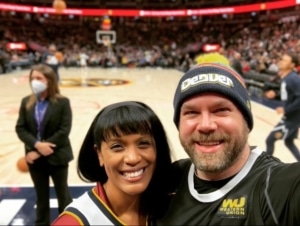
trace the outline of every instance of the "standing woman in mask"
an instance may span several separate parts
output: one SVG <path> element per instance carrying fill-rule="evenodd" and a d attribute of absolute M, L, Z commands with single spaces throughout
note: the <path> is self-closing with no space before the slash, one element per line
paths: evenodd
<path fill-rule="evenodd" d="M 33 182 L 36 194 L 36 218 L 35 225 L 50 225 L 49 182 L 51 176 L 58 200 L 59 213 L 61 213 L 64 209 L 72 200 L 68 187 L 67 181 L 68 177 L 68 164 L 73 158 L 72 149 L 69 138 L 72 122 L 72 113 L 69 99 L 61 95 L 59 89 L 56 75 L 52 68 L 46 65 L 34 65 L 30 71 L 29 80 L 32 93 L 22 99 L 16 126 L 16 132 L 20 140 L 24 143 L 25 151 L 25 157 L 29 167 L 29 171 Z"/>

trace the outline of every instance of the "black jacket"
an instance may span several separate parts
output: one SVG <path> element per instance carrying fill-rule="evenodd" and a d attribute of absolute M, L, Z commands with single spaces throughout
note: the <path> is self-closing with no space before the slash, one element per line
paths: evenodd
<path fill-rule="evenodd" d="M 68 136 L 70 132 L 72 124 L 72 113 L 69 99 L 65 97 L 61 97 L 55 104 L 50 102 L 45 113 L 44 118 L 41 125 L 41 141 L 51 142 L 55 144 L 54 153 L 46 157 L 49 163 L 53 165 L 64 165 L 73 159 L 73 154 L 71 144 Z M 26 103 L 28 102 L 30 95 L 22 99 L 16 126 L 16 132 L 20 140 L 24 143 L 25 147 L 25 152 L 27 153 L 33 150 L 35 150 L 34 145 L 37 140 L 37 125 L 35 117 L 35 105 L 28 111 L 26 108 Z"/>

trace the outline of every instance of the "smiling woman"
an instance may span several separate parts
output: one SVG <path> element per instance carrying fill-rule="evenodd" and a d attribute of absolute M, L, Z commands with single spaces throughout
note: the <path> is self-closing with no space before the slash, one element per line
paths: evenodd
<path fill-rule="evenodd" d="M 162 124 L 156 114 L 144 103 L 132 101 L 127 101 L 110 105 L 101 110 L 96 116 L 89 129 L 79 153 L 78 162 L 78 174 L 83 181 L 90 182 L 97 182 L 97 184 L 92 190 L 87 192 L 68 206 L 62 214 L 51 225 L 146 225 L 151 224 L 156 219 L 162 216 L 168 201 L 168 176 L 171 164 L 170 150 L 165 131 Z"/>

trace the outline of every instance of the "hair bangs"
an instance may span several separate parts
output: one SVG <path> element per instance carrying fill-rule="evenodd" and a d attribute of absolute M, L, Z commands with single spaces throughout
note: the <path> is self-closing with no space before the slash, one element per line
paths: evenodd
<path fill-rule="evenodd" d="M 152 134 L 151 126 L 147 112 L 142 109 L 138 108 L 132 108 L 132 110 L 130 106 L 125 106 L 120 108 L 111 110 L 111 111 L 104 115 L 99 117 L 94 130 L 94 137 L 97 144 L 99 144 L 104 141 L 104 142 L 108 141 L 112 137 L 120 137 L 124 135 L 135 134 L 139 133 L 140 134 Z"/>

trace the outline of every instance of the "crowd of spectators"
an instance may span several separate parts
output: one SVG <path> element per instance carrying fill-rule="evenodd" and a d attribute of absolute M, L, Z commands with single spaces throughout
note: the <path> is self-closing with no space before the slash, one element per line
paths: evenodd
<path fill-rule="evenodd" d="M 184 71 L 188 70 L 194 63 L 195 56 L 202 52 L 203 44 L 219 44 L 227 57 L 236 61 L 235 56 L 240 55 L 237 59 L 246 75 L 250 70 L 260 74 L 267 74 L 276 75 L 277 71 L 276 63 L 285 50 L 300 53 L 300 21 L 298 16 L 283 16 L 274 18 L 267 13 L 261 15 L 257 14 L 225 15 L 206 17 L 175 18 L 171 17 L 165 18 L 112 18 L 112 30 L 116 31 L 117 41 L 107 46 L 96 42 L 96 31 L 101 29 L 101 18 L 75 17 L 34 14 L 23 14 L 3 11 L 0 16 L 2 37 L 0 53 L 2 73 L 32 65 L 41 61 L 41 56 L 49 44 L 54 43 L 64 56 L 63 67 L 80 67 L 80 55 L 88 55 L 87 64 L 90 67 L 151 67 L 174 68 Z M 27 44 L 27 51 L 9 50 L 5 48 L 7 42 L 23 42 Z"/>

